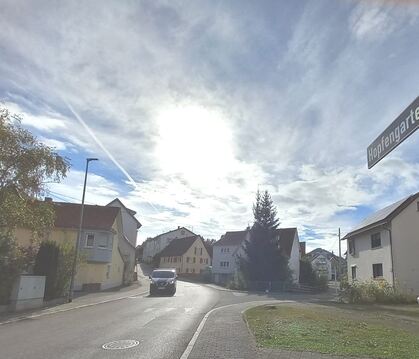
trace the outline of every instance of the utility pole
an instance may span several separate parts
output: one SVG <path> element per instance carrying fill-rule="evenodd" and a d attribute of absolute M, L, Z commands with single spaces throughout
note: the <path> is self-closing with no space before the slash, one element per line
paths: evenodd
<path fill-rule="evenodd" d="M 68 302 L 72 302 L 73 298 L 74 290 L 74 281 L 76 273 L 77 261 L 79 253 L 83 223 L 84 207 L 85 196 L 87 180 L 88 169 L 90 161 L 98 161 L 98 158 L 87 158 L 86 163 L 84 183 L 83 190 L 81 207 L 80 216 L 79 227 L 76 241 L 74 258 L 73 261 L 70 286 L 68 297 Z"/>
<path fill-rule="evenodd" d="M 338 231 L 339 245 L 339 256 L 338 267 L 339 275 L 339 279 L 340 281 L 341 271 L 341 231 L 340 226 Z"/>

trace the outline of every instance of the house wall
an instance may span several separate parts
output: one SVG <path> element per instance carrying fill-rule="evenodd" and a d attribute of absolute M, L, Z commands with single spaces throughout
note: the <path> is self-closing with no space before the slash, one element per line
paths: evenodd
<path fill-rule="evenodd" d="M 108 205 L 114 207 L 118 207 L 121 209 L 122 217 L 122 224 L 123 232 L 129 241 L 133 246 L 136 246 L 137 238 L 137 223 L 132 216 L 126 209 L 126 208 L 119 203 L 119 201 L 115 200 Z"/>
<path fill-rule="evenodd" d="M 176 257 L 176 262 L 172 259 L 175 257 L 162 257 L 160 260 L 160 268 L 175 268 L 178 274 L 198 274 L 204 269 L 211 264 L 211 259 L 204 245 L 203 241 L 198 237 L 193 244 L 182 256 Z M 202 248 L 202 254 L 200 253 Z M 193 259 L 195 258 L 195 264 Z M 195 247 L 196 249 L 196 255 L 195 252 Z M 170 258 L 172 258 L 171 262 Z M 189 261 L 187 260 L 189 257 Z"/>
<path fill-rule="evenodd" d="M 154 256 L 165 248 L 173 239 L 180 238 L 184 238 L 195 235 L 192 232 L 184 228 L 179 228 L 179 229 L 166 233 L 160 235 L 147 242 L 144 247 L 143 256 L 143 261 L 150 264 Z"/>
<path fill-rule="evenodd" d="M 101 231 L 85 231 L 87 232 L 102 235 L 106 233 L 110 236 L 109 245 L 112 249 L 94 249 L 100 251 L 112 254 L 109 261 L 103 262 L 95 262 L 89 261 L 89 256 L 93 253 L 91 249 L 85 250 L 85 236 L 83 236 L 80 245 L 80 251 L 86 255 L 85 259 L 88 261 L 82 263 L 77 270 L 74 286 L 75 290 L 81 290 L 84 284 L 101 283 L 101 289 L 106 289 L 121 285 L 123 276 L 124 264 L 118 249 L 118 235 L 111 232 Z M 75 245 L 78 233 L 77 229 L 71 229 L 53 228 L 46 239 L 54 241 L 60 244 L 65 243 L 71 243 Z M 31 243 L 31 231 L 24 229 L 16 229 L 15 236 L 18 243 L 23 246 L 29 246 Z M 115 220 L 114 228 L 116 234 L 118 227 Z M 135 257 L 135 248 L 134 250 L 134 259 Z"/>
<path fill-rule="evenodd" d="M 319 276 L 325 276 L 329 279 L 327 280 L 332 280 L 332 268 L 331 261 L 324 255 L 320 254 L 315 258 L 311 261 L 313 269 L 316 271 Z"/>
<path fill-rule="evenodd" d="M 126 235 L 124 238 L 124 233 L 117 228 L 123 228 L 122 226 L 123 220 L 122 216 L 118 216 L 113 226 L 113 231 L 116 233 L 115 238 L 118 243 L 117 249 L 119 256 L 115 261 L 119 261 L 120 257 L 123 263 L 122 267 L 123 275 L 123 283 L 126 284 L 130 283 L 133 279 L 133 276 L 135 268 L 135 248 L 130 241 L 126 241 Z"/>
<path fill-rule="evenodd" d="M 300 249 L 298 233 L 296 232 L 294 239 L 290 257 L 289 260 L 289 267 L 292 272 L 292 278 L 295 283 L 299 283 L 300 263 Z"/>
<path fill-rule="evenodd" d="M 351 272 L 353 266 L 356 266 L 357 280 L 364 281 L 373 279 L 373 269 L 372 265 L 376 263 L 382 263 L 383 267 L 383 278 L 393 285 L 391 259 L 389 232 L 381 227 L 377 229 L 368 231 L 352 238 L 355 242 L 355 254 L 350 254 L 348 248 L 348 254 L 347 258 L 348 264 L 348 278 L 350 281 L 352 277 Z M 373 249 L 371 247 L 371 235 L 378 232 L 381 232 L 381 247 Z"/>
<path fill-rule="evenodd" d="M 415 200 L 397 216 L 391 222 L 393 248 L 393 255 L 395 276 L 396 286 L 401 290 L 408 293 L 419 295 L 419 213 L 417 210 L 417 203 Z"/>

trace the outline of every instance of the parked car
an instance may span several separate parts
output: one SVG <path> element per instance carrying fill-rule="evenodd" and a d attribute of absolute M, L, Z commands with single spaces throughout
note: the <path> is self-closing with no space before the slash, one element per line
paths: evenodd
<path fill-rule="evenodd" d="M 176 291 L 177 274 L 175 269 L 158 269 L 153 271 L 149 277 L 151 282 L 150 283 L 150 295 L 154 295 L 158 293 L 167 293 L 171 295 L 175 295 Z"/>

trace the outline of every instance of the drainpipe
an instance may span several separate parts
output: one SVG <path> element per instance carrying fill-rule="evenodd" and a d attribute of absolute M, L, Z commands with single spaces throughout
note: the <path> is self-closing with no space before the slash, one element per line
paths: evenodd
<path fill-rule="evenodd" d="M 392 271 L 391 270 L 392 274 L 393 287 L 395 288 L 395 282 L 394 267 L 393 250 L 392 237 L 392 233 L 391 228 L 387 228 L 385 227 L 383 228 L 389 232 L 390 250 L 391 261 Z"/>

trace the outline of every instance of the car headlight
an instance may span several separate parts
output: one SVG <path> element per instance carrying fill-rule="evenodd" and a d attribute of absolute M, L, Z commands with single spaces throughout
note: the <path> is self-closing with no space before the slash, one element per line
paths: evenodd
<path fill-rule="evenodd" d="M 169 283 L 170 284 L 174 284 L 174 280 L 170 280 Z"/>

